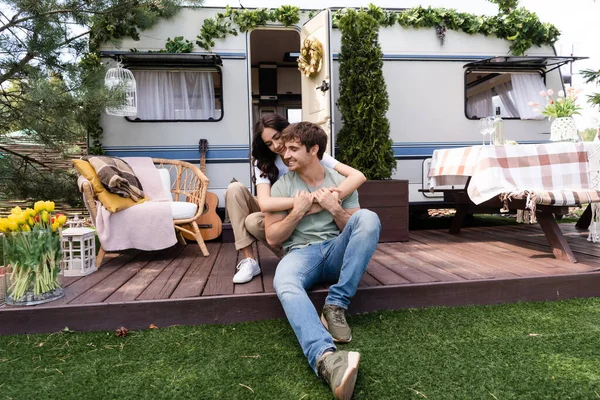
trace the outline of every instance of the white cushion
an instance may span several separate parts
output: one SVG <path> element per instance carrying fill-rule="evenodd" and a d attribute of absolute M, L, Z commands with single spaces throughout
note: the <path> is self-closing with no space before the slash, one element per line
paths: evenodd
<path fill-rule="evenodd" d="M 172 214 L 174 220 L 179 219 L 185 219 L 192 218 L 196 213 L 198 207 L 197 204 L 188 202 L 171 202 L 171 206 Z"/>
<path fill-rule="evenodd" d="M 165 191 L 165 195 L 172 199 L 171 190 L 171 180 L 169 170 L 164 168 L 159 168 L 158 170 L 162 186 L 164 191 Z"/>

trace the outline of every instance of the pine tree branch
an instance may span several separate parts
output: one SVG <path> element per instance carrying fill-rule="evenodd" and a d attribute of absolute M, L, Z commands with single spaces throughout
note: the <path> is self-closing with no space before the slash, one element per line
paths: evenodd
<path fill-rule="evenodd" d="M 34 58 L 34 54 L 30 52 L 27 52 L 25 56 L 16 64 L 5 73 L 4 74 L 0 76 L 0 84 L 4 83 L 4 82 L 12 77 L 16 72 L 20 70 L 30 61 Z"/>
<path fill-rule="evenodd" d="M 0 146 L 0 150 L 6 151 L 6 152 L 16 156 L 31 164 L 37 164 L 45 168 L 53 169 L 51 167 L 46 164 L 39 161 L 24 154 L 21 154 L 10 149 L 4 146 Z"/>

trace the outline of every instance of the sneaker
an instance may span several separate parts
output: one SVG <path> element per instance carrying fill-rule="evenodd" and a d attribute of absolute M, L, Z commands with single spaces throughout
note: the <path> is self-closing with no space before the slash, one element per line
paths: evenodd
<path fill-rule="evenodd" d="M 245 258 L 239 262 L 239 263 L 236 267 L 237 271 L 233 278 L 233 283 L 246 283 L 252 280 L 254 276 L 255 276 L 261 273 L 261 270 L 256 260 L 249 258 Z"/>
<path fill-rule="evenodd" d="M 318 373 L 329 385 L 336 399 L 347 400 L 351 399 L 354 389 L 358 371 L 358 367 L 360 356 L 359 352 L 337 351 L 321 357 L 317 362 L 317 369 Z"/>
<path fill-rule="evenodd" d="M 351 341 L 352 337 L 351 330 L 346 320 L 345 314 L 345 310 L 341 307 L 333 305 L 325 304 L 322 311 L 321 320 L 326 329 L 327 329 L 333 338 L 334 342 L 341 343 L 347 343 Z"/>

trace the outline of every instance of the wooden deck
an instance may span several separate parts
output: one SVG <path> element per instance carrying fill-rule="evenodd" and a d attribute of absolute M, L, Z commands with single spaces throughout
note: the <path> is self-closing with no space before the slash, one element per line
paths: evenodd
<path fill-rule="evenodd" d="M 464 228 L 459 235 L 450 235 L 444 230 L 410 231 L 410 242 L 380 244 L 363 278 L 349 311 L 357 312 L 414 307 L 489 304 L 519 301 L 552 300 L 580 297 L 600 296 L 600 244 L 586 242 L 587 232 L 576 230 L 573 224 L 560 224 L 579 262 L 572 263 L 555 260 L 539 225 L 525 225 L 498 227 Z M 5 306 L 0 308 L 0 334 L 50 332 L 68 327 L 73 330 L 104 330 L 125 326 L 131 329 L 146 328 L 151 324 L 160 326 L 239 322 L 284 317 L 284 313 L 274 292 L 272 282 L 278 260 L 266 247 L 259 245 L 257 249 L 263 273 L 248 284 L 234 285 L 232 281 L 238 256 L 232 243 L 208 243 L 210 257 L 201 257 L 196 245 L 178 246 L 159 252 L 131 252 L 107 257 L 98 271 L 86 277 L 64 279 L 66 296 L 58 301 L 38 306 L 20 308 Z M 326 295 L 326 286 L 318 286 L 311 291 L 311 297 L 317 307 L 321 307 Z"/>

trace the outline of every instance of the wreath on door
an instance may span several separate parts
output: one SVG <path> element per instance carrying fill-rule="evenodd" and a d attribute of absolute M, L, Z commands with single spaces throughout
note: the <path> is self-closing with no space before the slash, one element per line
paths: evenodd
<path fill-rule="evenodd" d="M 298 63 L 298 70 L 305 76 L 310 78 L 319 73 L 322 67 L 323 59 L 323 48 L 321 43 L 318 39 L 314 38 L 306 38 L 303 43 L 300 51 L 300 55 L 297 61 Z"/>

